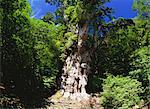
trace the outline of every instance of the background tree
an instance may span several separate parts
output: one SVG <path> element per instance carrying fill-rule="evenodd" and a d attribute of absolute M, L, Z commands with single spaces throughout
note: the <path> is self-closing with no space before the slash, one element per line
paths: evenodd
<path fill-rule="evenodd" d="M 138 79 L 142 84 L 145 89 L 144 93 L 142 95 L 143 99 L 147 100 L 149 103 L 150 99 L 150 84 L 150 70 L 148 66 L 150 66 L 149 64 L 150 62 L 150 29 L 150 22 L 149 24 L 150 16 L 150 7 L 149 0 L 144 0 L 146 1 L 140 0 L 139 2 L 136 0 L 134 2 L 133 8 L 137 10 L 139 15 L 134 21 L 135 21 L 136 25 L 136 33 L 137 31 L 136 37 L 140 40 L 139 43 L 139 48 L 134 51 L 133 52 L 131 56 L 132 62 L 131 61 L 132 69 L 130 73 L 131 77 L 134 78 Z"/>
<path fill-rule="evenodd" d="M 111 74 L 116 75 L 130 76 L 130 78 L 135 79 L 142 83 L 142 87 L 145 89 L 138 94 L 138 99 L 135 100 L 138 100 L 139 98 L 145 100 L 145 102 L 149 101 L 149 95 L 150 97 L 149 90 L 150 86 L 149 85 L 150 81 L 149 80 L 150 71 L 149 73 L 149 66 L 148 68 L 150 62 L 149 57 L 150 57 L 149 52 L 150 33 L 149 28 L 149 18 L 148 13 L 146 14 L 143 13 L 148 12 L 149 6 L 148 1 L 139 0 L 135 0 L 134 3 L 133 7 L 137 9 L 138 13 L 137 17 L 133 19 L 133 22 L 128 23 L 133 25 L 123 27 L 123 29 L 121 25 L 123 24 L 124 26 L 124 21 L 118 22 L 119 20 L 115 21 L 118 23 L 116 26 L 114 21 L 108 25 L 115 25 L 109 30 L 106 35 L 108 40 L 108 44 L 101 48 L 99 53 L 102 53 L 104 57 L 105 56 L 104 60 L 100 55 L 98 63 L 99 62 L 102 67 L 100 68 L 105 68 L 101 71 L 104 71 L 106 75 L 107 74 L 111 72 Z M 102 97 L 106 98 L 107 102 L 103 101 L 103 105 L 108 106 L 108 104 L 114 108 L 119 105 L 115 105 L 112 103 L 116 103 L 115 100 L 117 100 L 117 94 L 116 96 L 112 96 L 113 94 L 111 95 L 109 91 L 108 93 L 107 87 L 109 87 L 111 83 L 107 82 L 109 83 L 104 83 L 103 90 L 102 94 L 103 93 Z M 117 84 L 115 80 L 113 78 L 111 79 L 110 80 L 111 76 L 107 76 L 109 77 L 104 81 L 111 81 L 116 83 L 114 84 Z M 119 89 L 119 86 L 114 87 L 113 85 L 109 90 Z M 130 101 L 123 106 L 122 104 L 121 108 L 127 108 L 126 106 L 128 105 Z M 101 61 L 102 62 L 107 64 L 102 65 Z M 122 102 L 126 100 L 121 99 L 121 103 Z M 118 25 L 119 27 L 120 28 L 116 29 L 117 25 Z M 133 89 L 137 91 L 137 88 Z M 110 101 L 114 99 L 114 102 Z M 117 92 L 117 90 L 113 92 Z M 130 86 L 129 83 L 128 86 Z M 111 99 L 108 98 L 110 97 Z"/>
<path fill-rule="evenodd" d="M 32 98 L 34 100 L 39 99 L 39 97 L 43 97 L 45 93 L 48 93 L 52 91 L 52 90 L 46 92 L 42 92 L 47 88 L 56 88 L 56 84 L 55 79 L 60 66 L 59 61 L 59 55 L 61 51 L 60 47 L 61 43 L 59 43 L 64 30 L 64 27 L 60 25 L 55 26 L 54 23 L 49 24 L 44 22 L 40 20 L 32 19 L 30 17 L 31 10 L 29 4 L 26 0 L 20 1 L 3 1 L 2 4 L 3 13 L 2 32 L 2 71 L 4 75 L 2 79 L 2 83 L 3 82 L 9 95 L 11 93 L 18 96 L 24 101 L 31 103 Z"/>
<path fill-rule="evenodd" d="M 33 59 L 29 57 L 29 53 L 33 53 L 31 52 L 25 52 L 17 46 L 14 37 L 20 37 L 20 38 L 28 40 L 30 24 L 29 21 L 30 16 L 29 15 L 31 11 L 30 7 L 27 1 L 3 1 L 2 4 L 3 13 L 2 32 L 2 71 L 4 75 L 3 82 L 5 83 L 6 87 L 6 89 L 10 90 L 14 88 L 18 88 L 18 91 L 24 88 L 26 84 L 23 84 L 23 85 L 19 83 L 22 79 L 20 79 L 25 77 L 22 77 L 21 73 L 29 72 L 30 68 L 33 66 L 29 61 L 31 62 Z M 21 54 L 24 52 L 24 54 L 24 55 Z M 30 50 L 32 49 L 28 49 L 26 50 Z M 26 74 L 25 76 L 27 76 Z M 25 57 L 27 58 L 24 58 Z"/>

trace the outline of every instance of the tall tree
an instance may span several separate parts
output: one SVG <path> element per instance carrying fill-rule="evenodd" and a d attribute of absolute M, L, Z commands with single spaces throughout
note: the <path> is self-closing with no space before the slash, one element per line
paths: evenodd
<path fill-rule="evenodd" d="M 67 27 L 66 32 L 64 35 L 68 40 L 65 46 L 66 46 L 67 56 L 65 58 L 62 75 L 61 78 L 61 87 L 64 97 L 73 99 L 77 99 L 79 100 L 88 98 L 89 96 L 86 92 L 85 86 L 87 85 L 88 77 L 88 75 L 93 72 L 91 72 L 91 63 L 95 54 L 95 51 L 98 44 L 97 42 L 97 38 L 101 36 L 101 31 L 99 28 L 104 22 L 104 18 L 105 16 L 110 14 L 112 10 L 107 7 L 105 7 L 104 3 L 108 2 L 110 0 L 67 0 L 53 1 L 49 0 L 48 2 L 53 3 L 59 3 L 59 9 L 58 9 L 56 14 L 58 19 L 61 18 L 61 22 L 59 23 L 63 23 Z M 77 39 L 76 41 L 72 41 L 72 37 L 76 37 Z"/>

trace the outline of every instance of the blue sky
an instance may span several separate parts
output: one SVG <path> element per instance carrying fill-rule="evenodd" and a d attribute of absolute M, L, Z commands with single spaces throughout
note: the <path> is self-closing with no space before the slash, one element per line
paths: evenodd
<path fill-rule="evenodd" d="M 132 9 L 133 0 L 112 0 L 110 1 L 112 2 L 105 4 L 109 7 L 113 8 L 115 12 L 114 13 L 113 15 L 117 18 L 121 17 L 128 18 L 132 18 L 136 16 L 136 11 L 135 13 Z M 47 12 L 54 12 L 56 10 L 56 6 L 52 6 L 49 4 L 45 3 L 45 0 L 29 0 L 29 2 L 31 6 L 33 13 L 32 17 L 39 18 L 43 17 Z"/>

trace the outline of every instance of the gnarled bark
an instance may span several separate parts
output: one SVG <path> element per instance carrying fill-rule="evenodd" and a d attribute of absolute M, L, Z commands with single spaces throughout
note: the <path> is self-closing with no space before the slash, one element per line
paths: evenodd
<path fill-rule="evenodd" d="M 93 51 L 94 50 L 87 50 L 87 48 L 86 44 L 85 44 L 88 39 L 87 36 L 88 38 L 87 30 L 88 32 L 88 23 L 90 22 L 85 22 L 85 23 L 82 27 L 81 25 L 81 29 L 78 34 L 78 43 L 76 52 L 72 52 L 66 59 L 63 68 L 63 72 L 61 78 L 61 87 L 63 94 L 64 97 L 80 101 L 81 100 L 90 98 L 89 97 L 89 96 L 86 92 L 85 86 L 87 85 L 88 79 L 88 75 L 91 71 L 90 72 L 91 55 Z"/>
<path fill-rule="evenodd" d="M 86 52 L 80 56 L 77 55 L 77 51 L 76 53 L 72 54 L 69 56 L 68 56 L 66 60 L 63 68 L 63 72 L 61 78 L 62 79 L 61 83 L 61 87 L 64 95 L 62 95 L 66 98 L 68 98 L 76 100 L 88 99 L 89 95 L 86 92 L 85 86 L 87 85 L 88 77 L 87 79 L 89 72 L 90 74 L 90 68 L 89 64 L 91 60 L 89 55 L 88 52 Z"/>

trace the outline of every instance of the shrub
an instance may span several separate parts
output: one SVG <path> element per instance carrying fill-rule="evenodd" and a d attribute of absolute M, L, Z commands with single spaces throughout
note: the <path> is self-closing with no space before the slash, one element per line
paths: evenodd
<path fill-rule="evenodd" d="M 110 109 L 128 109 L 137 104 L 137 106 L 140 102 L 140 97 L 137 95 L 142 92 L 141 83 L 136 80 L 137 79 L 132 79 L 128 77 L 116 76 L 117 77 L 112 76 L 108 76 L 104 81 L 103 87 L 103 91 L 101 95 L 102 95 L 101 98 L 101 104 L 105 107 L 103 108 Z"/>
<path fill-rule="evenodd" d="M 150 50 L 149 52 L 150 48 L 150 44 L 149 46 L 146 46 L 136 50 L 136 52 L 135 50 L 131 56 L 132 60 L 133 60 L 131 64 L 132 68 L 133 68 L 132 71 L 129 72 L 129 73 L 131 77 L 136 79 L 142 83 L 142 85 L 144 88 L 145 89 L 143 95 L 142 94 L 143 98 L 143 99 L 148 100 L 150 103 Z"/>

